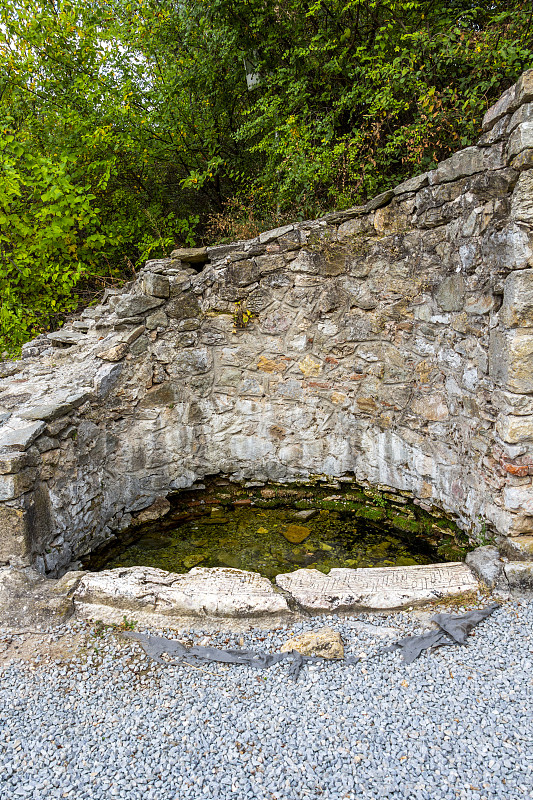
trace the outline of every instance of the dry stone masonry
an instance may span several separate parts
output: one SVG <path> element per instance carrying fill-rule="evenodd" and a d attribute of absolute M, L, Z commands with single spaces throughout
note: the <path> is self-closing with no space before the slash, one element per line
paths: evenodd
<path fill-rule="evenodd" d="M 216 474 L 236 481 L 289 483 L 320 475 L 404 492 L 428 509 L 436 507 L 454 515 L 459 525 L 481 544 L 493 532 L 515 560 L 533 557 L 533 71 L 529 71 L 487 112 L 479 142 L 363 206 L 263 233 L 253 240 L 212 247 L 174 251 L 170 258 L 148 262 L 134 282 L 119 291 L 108 291 L 100 305 L 87 308 L 77 320 L 24 346 L 22 361 L 0 364 L 0 564 L 30 565 L 51 576 L 61 575 L 81 557 L 136 521 L 165 513 L 167 495 Z"/>

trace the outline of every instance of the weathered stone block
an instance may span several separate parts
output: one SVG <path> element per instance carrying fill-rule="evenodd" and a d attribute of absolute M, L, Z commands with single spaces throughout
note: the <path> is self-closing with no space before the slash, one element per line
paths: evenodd
<path fill-rule="evenodd" d="M 206 263 L 208 256 L 208 251 L 206 247 L 202 247 L 198 248 L 178 248 L 171 252 L 171 259 L 178 260 L 189 263 Z"/>
<path fill-rule="evenodd" d="M 259 240 L 260 244 L 266 244 L 275 240 L 281 237 L 290 232 L 294 229 L 294 224 L 288 224 L 290 225 L 283 226 L 273 230 L 264 232 L 259 235 Z"/>
<path fill-rule="evenodd" d="M 22 425 L 16 428 L 12 427 L 5 427 L 0 430 L 0 449 L 15 450 L 26 450 L 38 437 L 46 429 L 46 424 L 42 421 L 38 420 L 28 425 Z"/>
<path fill-rule="evenodd" d="M 497 121 L 490 130 L 484 132 L 477 142 L 477 146 L 489 146 L 497 142 L 501 141 L 507 132 L 510 119 L 510 115 L 506 114 Z"/>
<path fill-rule="evenodd" d="M 477 548 L 466 555 L 465 562 L 484 583 L 490 588 L 494 588 L 498 583 L 503 570 L 503 564 L 497 547 L 489 545 Z"/>
<path fill-rule="evenodd" d="M 501 228 L 491 228 L 482 239 L 482 257 L 487 267 L 499 270 L 502 266 L 509 270 L 522 268 L 528 265 L 533 253 L 528 232 L 518 224 L 513 222 Z M 522 206 L 521 201 L 515 203 L 517 213 L 522 213 Z M 512 195 L 511 202 L 515 202 Z"/>
<path fill-rule="evenodd" d="M 32 488 L 36 475 L 36 469 L 26 469 L 17 473 L 0 475 L 0 501 L 5 501 L 15 499 Z"/>
<path fill-rule="evenodd" d="M 521 511 L 528 515 L 533 515 L 533 490 L 532 485 L 528 484 L 524 486 L 508 486 L 504 488 L 503 495 L 503 500 L 505 509 L 516 512 Z"/>
<path fill-rule="evenodd" d="M 530 170 L 533 166 L 533 148 L 531 149 L 527 149 L 523 151 L 511 161 L 511 165 L 513 169 L 520 172 L 524 170 Z"/>
<path fill-rule="evenodd" d="M 367 231 L 369 226 L 368 219 L 366 216 L 364 217 L 350 219 L 340 224 L 337 233 L 337 238 L 340 240 L 349 237 L 357 236 Z"/>
<path fill-rule="evenodd" d="M 403 182 L 394 188 L 394 194 L 397 195 L 404 193 L 416 192 L 428 185 L 428 173 L 426 172 L 420 175 L 415 176 Z"/>
<path fill-rule="evenodd" d="M 516 271 L 507 276 L 504 287 L 504 298 L 502 306 L 499 313 L 499 318 L 502 323 L 508 327 L 533 327 L 533 269 L 523 269 L 525 270 Z"/>
<path fill-rule="evenodd" d="M 0 506 L 0 563 L 4 564 L 13 561 L 20 563 L 29 563 L 30 555 L 28 543 L 28 536 L 25 512 L 21 510 Z"/>
<path fill-rule="evenodd" d="M 310 656 L 318 656 L 327 659 L 342 659 L 344 656 L 344 646 L 340 633 L 328 627 L 324 627 L 314 632 L 307 632 L 291 638 L 281 646 L 280 652 L 297 652 L 303 655 Z"/>
<path fill-rule="evenodd" d="M 169 318 L 179 320 L 193 318 L 197 317 L 200 313 L 200 307 L 197 299 L 193 294 L 185 293 L 168 302 L 165 307 L 166 314 Z"/>
<path fill-rule="evenodd" d="M 515 109 L 516 85 L 514 85 L 507 89 L 495 104 L 488 109 L 484 116 L 482 123 L 482 131 L 489 131 L 501 118 Z"/>
<path fill-rule="evenodd" d="M 97 617 L 104 620 L 121 619 L 125 613 L 144 623 L 159 620 L 160 624 L 171 625 L 184 617 L 218 618 L 223 617 L 250 617 L 268 614 L 290 614 L 287 602 L 281 593 L 277 592 L 268 579 L 256 573 L 226 568 L 195 568 L 186 574 L 175 574 L 147 567 L 135 567 L 85 574 L 74 594 L 74 599 L 77 615 L 83 618 Z"/>
<path fill-rule="evenodd" d="M 450 563 L 426 566 L 355 569 L 333 568 L 327 576 L 314 569 L 300 569 L 288 574 L 281 574 L 276 577 L 276 584 L 290 593 L 305 610 L 330 612 L 361 608 L 386 609 L 397 608 L 477 589 L 479 584 L 466 564 Z"/>
<path fill-rule="evenodd" d="M 514 561 L 505 564 L 504 569 L 505 577 L 508 584 L 511 589 L 517 592 L 524 592 L 529 595 L 533 589 L 533 562 Z"/>
<path fill-rule="evenodd" d="M 526 440 L 533 439 L 533 416 L 518 416 L 506 415 L 498 420 L 496 427 L 499 436 L 506 442 L 513 444 Z"/>
<path fill-rule="evenodd" d="M 514 108 L 533 100 L 533 69 L 529 69 L 522 74 L 516 84 L 515 97 L 513 103 Z"/>
<path fill-rule="evenodd" d="M 165 276 L 150 272 L 143 274 L 143 289 L 146 294 L 159 298 L 168 298 L 170 295 L 170 285 L 169 278 Z"/>
<path fill-rule="evenodd" d="M 120 299 L 115 308 L 116 315 L 120 318 L 133 317 L 141 315 L 159 306 L 163 303 L 162 299 L 146 296 L 148 295 L 126 295 Z"/>
<path fill-rule="evenodd" d="M 150 331 L 157 329 L 159 327 L 166 328 L 168 324 L 168 317 L 163 309 L 157 309 L 154 313 L 149 315 L 146 319 L 146 329 Z"/>
<path fill-rule="evenodd" d="M 507 159 L 509 161 L 515 156 L 527 149 L 533 147 L 533 119 L 522 123 L 514 130 L 510 137 L 507 150 Z"/>
<path fill-rule="evenodd" d="M 64 329 L 47 334 L 47 338 L 54 344 L 65 344 L 70 346 L 78 344 L 86 341 L 87 335 L 83 332 L 70 329 Z"/>
<path fill-rule="evenodd" d="M 135 515 L 135 520 L 136 524 L 142 524 L 156 521 L 164 517 L 170 512 L 171 508 L 170 502 L 166 498 L 160 497 L 152 504 Z"/>
<path fill-rule="evenodd" d="M 27 466 L 29 461 L 27 453 L 22 452 L 15 452 L 11 453 L 0 453 L 0 474 L 3 475 L 15 473 L 19 472 Z"/>
<path fill-rule="evenodd" d="M 30 420 L 44 420 L 51 421 L 67 414 L 84 403 L 92 397 L 92 392 L 87 390 L 75 391 L 65 397 L 65 395 L 61 395 L 57 397 L 51 396 L 45 404 L 40 404 L 26 411 L 20 412 L 20 418 Z"/>
<path fill-rule="evenodd" d="M 502 153 L 502 146 L 497 144 L 489 148 L 470 147 L 456 153 L 446 160 L 440 163 L 437 168 L 428 174 L 430 185 L 449 182 L 481 172 L 503 168 L 505 164 Z"/>
<path fill-rule="evenodd" d="M 520 176 L 511 198 L 511 215 L 512 219 L 529 224 L 533 224 L 533 174 L 528 171 L 523 171 Z"/>
<path fill-rule="evenodd" d="M 111 362 L 117 362 L 124 358 L 129 349 L 129 345 L 125 342 L 120 342 L 113 346 L 105 349 L 97 353 L 97 357 L 103 360 Z"/>
<path fill-rule="evenodd" d="M 261 272 L 259 268 L 253 260 L 243 260 L 230 264 L 227 269 L 226 279 L 227 285 L 234 286 L 244 287 L 254 283 L 259 279 Z"/>
<path fill-rule="evenodd" d="M 441 283 L 436 293 L 435 298 L 440 307 L 446 312 L 459 311 L 463 309 L 465 300 L 465 285 L 464 278 L 460 275 L 452 275 L 445 278 Z"/>
<path fill-rule="evenodd" d="M 488 313 L 493 309 L 495 301 L 494 296 L 490 294 L 485 294 L 483 295 L 472 295 L 466 298 L 465 306 L 464 306 L 466 313 L 471 314 L 484 315 Z"/>
<path fill-rule="evenodd" d="M 415 398 L 412 404 L 412 410 L 418 415 L 429 421 L 443 421 L 447 419 L 449 415 L 449 410 L 443 395 L 439 394 L 425 395 Z"/>
<path fill-rule="evenodd" d="M 533 392 L 533 332 L 520 329 L 514 329 L 508 332 L 492 330 L 490 337 L 489 360 L 489 374 L 496 383 L 512 392 L 523 393 Z"/>
<path fill-rule="evenodd" d="M 533 120 L 533 103 L 526 103 L 518 108 L 512 115 L 508 123 L 507 132 L 510 134 L 516 128 L 523 123 Z"/>
<path fill-rule="evenodd" d="M 365 212 L 369 212 L 378 209 L 387 204 L 391 201 L 395 194 L 393 190 L 388 190 L 371 199 L 371 200 L 367 202 L 364 208 Z"/>

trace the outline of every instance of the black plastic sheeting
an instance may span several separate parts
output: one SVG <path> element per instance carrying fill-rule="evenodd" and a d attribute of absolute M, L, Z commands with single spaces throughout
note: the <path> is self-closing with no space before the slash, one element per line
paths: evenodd
<path fill-rule="evenodd" d="M 196 646 L 187 647 L 176 640 L 137 632 L 124 632 L 122 636 L 139 642 L 148 656 L 158 663 L 176 665 L 183 663 L 196 666 L 212 662 L 246 666 L 264 670 L 284 660 L 290 661 L 289 676 L 296 681 L 304 664 L 324 662 L 323 657 L 305 656 L 295 651 L 279 653 L 269 653 L 244 649 L 221 649 L 210 646 Z M 438 614 L 431 619 L 439 628 L 419 635 L 409 636 L 379 650 L 374 657 L 397 650 L 401 651 L 405 663 L 411 663 L 425 650 L 442 646 L 465 645 L 472 629 L 496 610 L 500 604 L 494 603 L 482 609 L 470 611 L 462 615 Z M 340 660 L 347 664 L 356 664 L 360 659 L 352 655 Z"/>
<path fill-rule="evenodd" d="M 479 610 L 473 610 L 461 615 L 443 614 L 437 614 L 431 620 L 438 625 L 438 629 L 421 634 L 404 638 L 390 646 L 381 649 L 377 655 L 399 649 L 402 653 L 404 662 L 411 663 L 426 649 L 453 645 L 465 645 L 469 634 L 474 627 L 500 607 L 498 603 L 494 603 Z"/>

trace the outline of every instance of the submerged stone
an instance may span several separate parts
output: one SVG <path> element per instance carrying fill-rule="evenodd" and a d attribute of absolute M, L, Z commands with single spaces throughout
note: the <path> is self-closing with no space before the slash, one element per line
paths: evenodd
<path fill-rule="evenodd" d="M 311 529 L 307 527 L 293 524 L 288 525 L 286 529 L 281 531 L 282 534 L 289 542 L 298 544 L 304 541 L 311 533 Z"/>

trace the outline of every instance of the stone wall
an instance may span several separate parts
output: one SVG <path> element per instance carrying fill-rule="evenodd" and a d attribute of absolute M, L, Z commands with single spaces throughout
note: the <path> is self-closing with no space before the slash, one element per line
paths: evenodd
<path fill-rule="evenodd" d="M 432 171 L 412 179 L 359 207 L 264 233 L 252 240 L 203 249 L 175 251 L 169 259 L 148 262 L 135 281 L 120 292 L 107 292 L 101 305 L 86 309 L 77 321 L 25 345 L 22 361 L 0 364 L 0 563 L 32 564 L 54 575 L 115 534 L 161 498 L 208 475 L 221 474 L 234 480 L 288 482 L 318 476 L 343 477 L 408 493 L 426 508 L 438 507 L 455 515 L 459 525 L 480 541 L 492 531 L 520 557 L 531 558 L 533 537 L 533 170 L 533 71 L 529 71 L 487 112 L 480 142 L 455 154 Z"/>

